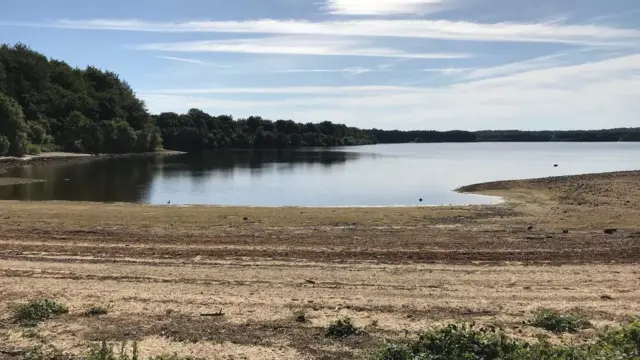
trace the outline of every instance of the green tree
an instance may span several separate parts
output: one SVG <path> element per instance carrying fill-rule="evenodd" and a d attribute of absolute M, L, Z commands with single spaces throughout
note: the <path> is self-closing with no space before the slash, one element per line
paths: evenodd
<path fill-rule="evenodd" d="M 21 156 L 26 153 L 28 144 L 27 135 L 28 128 L 24 118 L 24 114 L 19 104 L 13 99 L 5 95 L 0 93 L 0 134 L 5 136 L 9 141 L 10 144 L 8 152 L 10 155 Z"/>
<path fill-rule="evenodd" d="M 3 135 L 0 135 L 0 156 L 6 155 L 9 150 L 10 146 L 10 143 L 7 137 Z"/>

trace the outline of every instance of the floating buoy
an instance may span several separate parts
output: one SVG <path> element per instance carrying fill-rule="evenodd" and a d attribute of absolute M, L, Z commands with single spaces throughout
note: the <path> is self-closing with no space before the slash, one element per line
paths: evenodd
<path fill-rule="evenodd" d="M 423 202 L 423 199 L 421 198 L 418 200 L 421 202 Z"/>
<path fill-rule="evenodd" d="M 554 164 L 554 167 L 558 167 L 558 164 Z"/>

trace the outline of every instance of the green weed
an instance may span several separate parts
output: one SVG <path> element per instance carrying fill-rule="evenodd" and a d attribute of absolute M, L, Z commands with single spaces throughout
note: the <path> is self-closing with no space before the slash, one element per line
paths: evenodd
<path fill-rule="evenodd" d="M 350 318 L 346 317 L 333 322 L 329 325 L 326 331 L 326 336 L 336 338 L 345 338 L 357 334 L 359 330 L 352 322 Z"/>
<path fill-rule="evenodd" d="M 56 316 L 69 313 L 67 307 L 52 300 L 44 299 L 46 300 L 38 300 L 25 304 L 19 306 L 15 312 L 15 319 L 24 326 L 35 326 L 40 322 Z"/>
<path fill-rule="evenodd" d="M 574 333 L 580 330 L 591 327 L 591 323 L 581 315 L 577 314 L 563 314 L 551 309 L 540 309 L 535 315 L 533 320 L 529 322 L 530 325 L 541 328 L 554 333 L 566 333 L 564 332 Z"/>
<path fill-rule="evenodd" d="M 640 321 L 634 321 L 620 327 L 601 331 L 596 342 L 589 344 L 578 345 L 562 344 L 552 344 L 546 341 L 541 341 L 532 343 L 507 337 L 502 330 L 494 327 L 485 327 L 477 328 L 473 325 L 451 325 L 422 332 L 413 340 L 406 343 L 387 343 L 370 356 L 369 360 L 448 360 L 453 359 L 476 360 L 630 360 L 640 359 Z"/>

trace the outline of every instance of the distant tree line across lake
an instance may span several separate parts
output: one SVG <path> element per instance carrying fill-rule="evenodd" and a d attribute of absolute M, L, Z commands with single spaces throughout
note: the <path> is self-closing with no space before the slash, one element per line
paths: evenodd
<path fill-rule="evenodd" d="M 411 142 L 420 143 L 455 142 L 574 142 L 597 142 L 640 141 L 640 128 L 617 128 L 615 129 L 593 130 L 555 130 L 533 131 L 507 130 L 463 131 L 458 130 L 450 131 L 439 131 L 419 130 L 409 131 L 372 129 L 366 131 L 377 139 L 377 143 L 407 143 Z"/>
<path fill-rule="evenodd" d="M 130 86 L 115 73 L 90 66 L 84 69 L 75 68 L 62 61 L 50 59 L 22 44 L 10 45 L 0 45 L 0 155 L 23 155 L 55 150 L 92 153 L 128 153 L 153 151 L 160 148 L 193 152 L 218 148 L 277 148 L 346 146 L 382 143 L 431 142 L 520 141 L 640 141 L 640 128 L 591 131 L 481 131 L 477 132 L 459 131 L 436 132 L 430 131 L 364 130 L 326 121 L 319 123 L 301 123 L 290 120 L 273 121 L 254 116 L 243 119 L 235 119 L 229 115 L 212 116 L 199 109 L 192 109 L 183 114 L 170 112 L 152 115 Z"/>

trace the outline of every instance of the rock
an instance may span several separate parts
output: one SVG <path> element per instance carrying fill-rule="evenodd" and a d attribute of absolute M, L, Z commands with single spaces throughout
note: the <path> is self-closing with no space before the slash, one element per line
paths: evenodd
<path fill-rule="evenodd" d="M 563 234 L 568 234 L 569 232 L 569 230 L 565 229 L 561 232 L 563 232 Z"/>
<path fill-rule="evenodd" d="M 611 229 L 605 229 L 604 232 L 606 234 L 613 234 L 617 232 L 617 229 L 613 228 L 609 228 Z"/>
<path fill-rule="evenodd" d="M 533 226 L 528 226 L 527 230 L 533 230 Z"/>
<path fill-rule="evenodd" d="M 600 299 L 605 300 L 613 300 L 613 297 L 607 294 L 604 294 L 600 296 Z"/>
<path fill-rule="evenodd" d="M 242 220 L 247 221 L 249 220 L 248 217 L 243 217 L 245 218 Z"/>
<path fill-rule="evenodd" d="M 307 279 L 304 281 L 308 284 L 316 284 L 316 282 L 312 280 L 308 279 Z"/>

